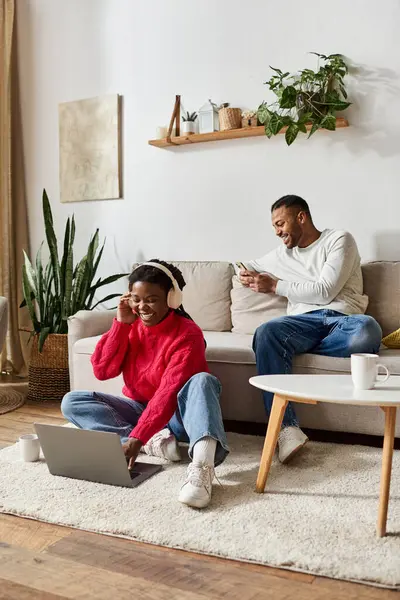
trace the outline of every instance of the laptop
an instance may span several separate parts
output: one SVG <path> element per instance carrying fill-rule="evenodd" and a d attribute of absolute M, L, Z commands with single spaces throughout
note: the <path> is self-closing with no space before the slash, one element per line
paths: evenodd
<path fill-rule="evenodd" d="M 119 436 L 115 433 L 86 430 L 53 425 L 34 423 L 35 428 L 50 474 L 71 478 L 124 487 L 135 487 L 155 474 L 162 470 L 162 465 L 145 463 L 136 461 L 133 468 L 129 470 Z"/>

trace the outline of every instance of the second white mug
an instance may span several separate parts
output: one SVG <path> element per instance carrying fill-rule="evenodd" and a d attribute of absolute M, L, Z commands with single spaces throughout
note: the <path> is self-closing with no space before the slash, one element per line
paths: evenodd
<path fill-rule="evenodd" d="M 355 388 L 362 390 L 372 389 L 377 382 L 385 382 L 389 378 L 390 373 L 386 367 L 378 362 L 379 358 L 379 355 L 366 353 L 351 354 L 351 370 L 352 380 Z M 378 372 L 379 368 L 385 370 L 385 375 L 382 375 L 383 379 L 377 378 L 379 377 Z"/>
<path fill-rule="evenodd" d="M 34 462 L 39 460 L 40 454 L 40 445 L 37 434 L 27 434 L 23 435 L 19 438 L 19 445 L 21 457 L 23 461 L 28 462 Z"/>

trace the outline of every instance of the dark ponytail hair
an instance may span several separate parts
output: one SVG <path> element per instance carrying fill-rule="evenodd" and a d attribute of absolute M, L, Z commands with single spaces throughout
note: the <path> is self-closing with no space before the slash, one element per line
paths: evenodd
<path fill-rule="evenodd" d="M 129 289 L 131 290 L 133 284 L 139 281 L 157 284 L 168 293 L 173 286 L 172 282 L 166 273 L 155 267 L 148 265 L 141 265 L 134 269 L 129 278 Z M 158 259 L 151 259 L 149 262 L 157 263 L 167 268 L 172 274 L 181 290 L 185 287 L 186 283 L 179 268 L 169 263 Z M 182 304 L 178 309 L 174 309 L 174 312 L 180 316 L 188 319 L 193 320 L 191 316 L 185 311 Z"/>

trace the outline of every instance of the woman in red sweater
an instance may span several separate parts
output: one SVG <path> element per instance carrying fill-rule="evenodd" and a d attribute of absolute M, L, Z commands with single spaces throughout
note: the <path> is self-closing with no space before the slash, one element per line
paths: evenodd
<path fill-rule="evenodd" d="M 189 443 L 189 456 L 192 461 L 188 468 L 186 478 L 179 492 L 179 501 L 197 508 L 206 507 L 210 501 L 215 466 L 221 463 L 229 452 L 223 425 L 219 401 L 221 386 L 217 378 L 210 374 L 205 356 L 205 341 L 201 330 L 184 310 L 182 304 L 182 290 L 185 284 L 181 271 L 173 265 L 155 259 L 134 269 L 129 278 L 129 291 L 121 297 L 116 317 L 110 330 L 98 342 L 91 360 L 95 376 L 100 380 L 112 379 L 122 373 L 124 381 L 123 396 L 117 397 L 99 392 L 73 391 L 64 396 L 61 407 L 66 418 L 80 428 L 119 433 L 125 454 L 132 466 L 140 451 L 174 461 L 180 460 L 178 441 Z"/>

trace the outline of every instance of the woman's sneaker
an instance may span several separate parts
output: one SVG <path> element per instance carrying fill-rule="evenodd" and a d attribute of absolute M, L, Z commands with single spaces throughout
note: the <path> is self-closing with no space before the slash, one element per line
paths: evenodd
<path fill-rule="evenodd" d="M 309 440 L 299 427 L 293 426 L 288 426 L 281 429 L 278 439 L 279 453 L 279 459 L 281 463 L 287 463 Z"/>
<path fill-rule="evenodd" d="M 150 456 L 160 457 L 173 462 L 176 462 L 181 460 L 180 448 L 174 435 L 166 428 L 154 435 L 141 449 L 142 452 Z"/>
<path fill-rule="evenodd" d="M 178 500 L 182 503 L 195 508 L 204 508 L 210 503 L 212 490 L 212 483 L 214 476 L 214 468 L 211 466 L 200 464 L 190 463 L 187 470 L 186 480 L 182 486 L 178 498 Z"/>

